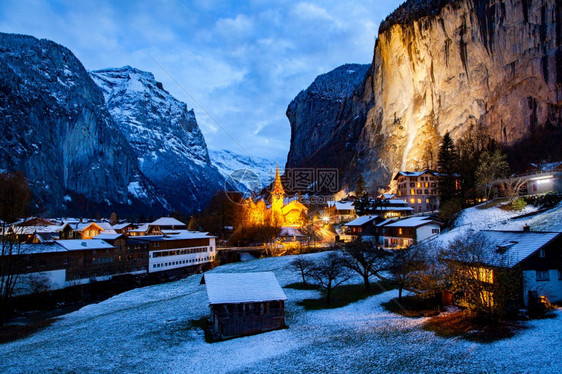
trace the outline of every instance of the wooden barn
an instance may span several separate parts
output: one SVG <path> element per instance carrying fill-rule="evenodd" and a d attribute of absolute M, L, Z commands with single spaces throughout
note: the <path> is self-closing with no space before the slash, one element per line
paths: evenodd
<path fill-rule="evenodd" d="M 287 299 L 275 276 L 272 272 L 259 272 L 255 273 L 231 273 L 217 274 L 213 273 L 204 275 L 201 283 L 206 285 L 207 294 L 211 311 L 209 327 L 213 336 L 219 340 L 260 333 L 285 327 L 284 303 Z"/>

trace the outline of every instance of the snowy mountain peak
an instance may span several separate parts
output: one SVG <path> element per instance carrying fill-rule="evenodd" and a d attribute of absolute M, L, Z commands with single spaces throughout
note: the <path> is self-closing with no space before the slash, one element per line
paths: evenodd
<path fill-rule="evenodd" d="M 266 187 L 272 182 L 275 176 L 275 172 L 276 162 L 265 158 L 239 154 L 228 150 L 210 150 L 209 154 L 212 162 L 217 168 L 224 178 L 229 182 L 233 180 L 237 183 L 235 188 L 240 188 L 242 192 L 253 191 L 257 188 L 259 190 Z M 245 173 L 244 176 L 248 181 L 240 180 L 238 172 L 248 170 L 250 175 Z"/>
<path fill-rule="evenodd" d="M 186 104 L 176 99 L 163 88 L 162 84 L 156 81 L 153 74 L 128 66 L 120 68 L 111 68 L 94 71 L 89 74 L 102 90 L 110 113 L 118 124 L 120 132 L 127 138 L 137 157 L 141 171 L 166 195 L 169 202 L 178 209 L 186 210 L 201 209 L 217 190 L 222 188 L 223 178 L 210 162 L 205 140 L 199 128 L 193 110 L 189 110 Z"/>

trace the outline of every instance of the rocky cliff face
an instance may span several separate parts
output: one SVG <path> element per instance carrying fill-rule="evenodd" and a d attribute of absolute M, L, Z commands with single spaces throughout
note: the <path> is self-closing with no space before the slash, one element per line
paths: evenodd
<path fill-rule="evenodd" d="M 435 149 L 445 132 L 449 132 L 457 139 L 474 124 L 482 124 L 490 136 L 502 143 L 513 143 L 521 139 L 538 127 L 549 125 L 559 126 L 562 115 L 562 51 L 560 47 L 562 6 L 555 0 L 531 1 L 493 0 L 464 0 L 450 2 L 434 14 L 401 24 L 401 18 L 383 24 L 375 51 L 372 73 L 368 80 L 371 90 L 364 100 L 375 99 L 359 141 L 359 151 L 356 158 L 358 170 L 367 170 L 368 181 L 386 180 L 399 169 L 411 169 L 424 162 L 429 150 Z M 440 7 L 443 1 L 432 1 Z"/>
<path fill-rule="evenodd" d="M 411 169 L 425 165 L 427 158 L 436 157 L 435 150 L 444 134 L 449 131 L 455 139 L 460 137 L 473 126 L 482 125 L 491 137 L 504 144 L 513 144 L 542 127 L 561 127 L 562 109 L 562 50 L 560 44 L 562 33 L 562 4 L 556 0 L 430 0 L 426 1 L 410 0 L 405 3 L 381 25 L 371 69 L 361 90 L 363 94 L 362 103 L 368 113 L 353 146 L 356 150 L 345 180 L 350 181 L 361 171 L 371 188 L 388 184 L 393 174 L 400 169 Z M 302 147 L 302 143 L 295 143 L 294 148 Z"/>
<path fill-rule="evenodd" d="M 95 204 L 110 204 L 128 206 L 138 203 L 161 207 L 158 201 L 164 203 L 139 171 L 136 160 L 125 139 L 118 130 L 111 116 L 105 107 L 103 95 L 76 57 L 67 49 L 53 42 L 20 35 L 0 34 L 0 169 L 24 172 L 34 193 L 47 213 L 53 213 L 65 210 L 73 197 L 77 196 Z M 131 186 L 139 193 L 130 195 Z"/>
<path fill-rule="evenodd" d="M 343 169 L 347 168 L 353 157 L 357 140 L 365 121 L 366 115 L 365 105 L 361 102 L 362 96 L 362 86 L 370 65 L 347 64 L 339 67 L 328 73 L 320 76 L 305 90 L 301 91 L 290 104 L 287 110 L 287 116 L 291 125 L 291 146 L 286 166 L 290 168 L 297 167 L 337 167 Z"/>
<path fill-rule="evenodd" d="M 224 179 L 215 167 L 211 164 L 205 141 L 196 121 L 194 111 L 188 109 L 186 104 L 176 99 L 163 88 L 162 84 L 156 81 L 152 73 L 146 72 L 127 66 L 122 68 L 106 69 L 92 72 L 91 76 L 102 90 L 110 113 L 118 124 L 119 131 L 125 137 L 132 148 L 142 172 L 163 194 L 174 209 L 185 211 L 204 208 L 212 196 L 223 187 Z"/>

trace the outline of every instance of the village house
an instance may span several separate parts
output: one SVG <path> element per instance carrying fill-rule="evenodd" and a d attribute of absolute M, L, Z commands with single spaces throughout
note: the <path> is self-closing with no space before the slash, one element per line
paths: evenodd
<path fill-rule="evenodd" d="M 406 248 L 414 244 L 417 244 L 434 236 L 439 234 L 441 229 L 442 223 L 428 216 L 420 216 L 418 217 L 412 217 L 400 220 L 388 220 L 381 222 L 375 226 L 375 235 L 379 240 L 378 244 L 385 249 L 399 249 Z"/>
<path fill-rule="evenodd" d="M 201 283 L 205 284 L 211 311 L 209 322 L 212 335 L 219 340 L 260 333 L 285 327 L 285 321 L 284 304 L 287 299 L 275 276 L 272 272 L 259 272 L 255 273 L 208 273 L 203 276 Z"/>
<path fill-rule="evenodd" d="M 345 223 L 351 221 L 357 217 L 353 201 L 328 201 L 326 213 L 332 223 L 336 224 Z"/>
<path fill-rule="evenodd" d="M 375 225 L 384 220 L 376 214 L 374 215 L 368 215 L 359 217 L 349 222 L 343 226 L 343 235 L 339 238 L 344 241 L 349 238 L 351 240 L 356 240 L 360 238 L 364 241 L 375 241 Z"/>
<path fill-rule="evenodd" d="M 393 179 L 397 184 L 397 197 L 404 199 L 415 212 L 426 212 L 438 210 L 440 205 L 439 196 L 439 173 L 428 169 L 416 172 L 410 171 L 399 171 Z M 457 190 L 461 190 L 461 183 L 460 178 L 456 178 L 456 186 Z"/>
<path fill-rule="evenodd" d="M 522 305 L 526 306 L 538 302 L 562 302 L 562 233 L 558 232 L 503 231 L 485 230 L 481 232 L 490 247 L 490 261 L 469 265 L 476 266 L 478 271 L 474 273 L 481 280 L 492 284 L 498 281 L 497 272 L 509 270 L 517 272 L 522 277 L 521 287 L 518 291 Z M 494 303 L 494 295 L 489 294 L 490 303 Z M 487 274 L 483 278 L 481 274 Z"/>

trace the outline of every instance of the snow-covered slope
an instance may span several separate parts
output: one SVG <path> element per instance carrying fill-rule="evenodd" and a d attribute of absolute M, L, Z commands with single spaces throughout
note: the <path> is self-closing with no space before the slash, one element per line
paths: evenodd
<path fill-rule="evenodd" d="M 506 211 L 496 206 L 484 209 L 481 209 L 479 206 L 468 208 L 462 211 L 456 220 L 453 228 L 444 232 L 436 238 L 439 242 L 446 243 L 458 237 L 466 237 L 481 230 L 519 231 L 523 230 L 523 225 L 528 225 L 531 231 L 558 232 L 562 232 L 562 203 L 552 209 L 535 215 L 530 215 L 526 217 L 520 217 L 530 213 L 537 212 L 537 208 L 532 206 L 528 206 L 522 211 Z"/>
<path fill-rule="evenodd" d="M 297 303 L 303 299 L 321 297 L 318 291 L 293 289 L 284 286 L 299 281 L 300 276 L 288 266 L 293 257 L 285 256 L 225 265 L 215 268 L 212 272 L 246 272 L 273 271 L 289 300 L 285 303 L 287 329 L 210 344 L 205 342 L 203 331 L 191 322 L 209 316 L 208 301 L 204 285 L 200 285 L 201 275 L 195 275 L 176 282 L 135 289 L 64 316 L 45 329 L 18 341 L 0 345 L 0 373 L 35 373 L 58 372 L 101 373 L 125 372 L 136 373 L 266 373 L 280 372 L 293 373 L 307 372 L 324 373 L 431 373 L 532 372 L 555 373 L 562 365 L 562 347 L 560 343 L 562 312 L 555 312 L 555 318 L 525 322 L 529 328 L 521 330 L 512 338 L 485 344 L 454 338 L 441 338 L 421 327 L 427 318 L 405 318 L 384 310 L 380 304 L 398 295 L 395 289 L 340 308 L 308 311 Z M 325 253 L 304 255 L 313 262 L 319 260 Z M 353 282 L 361 283 L 361 279 L 355 278 Z"/>
<path fill-rule="evenodd" d="M 188 109 L 186 104 L 176 99 L 165 90 L 160 82 L 156 81 L 152 73 L 126 66 L 121 68 L 112 68 L 95 71 L 90 73 L 94 80 L 102 90 L 110 113 L 118 124 L 121 132 L 127 139 L 138 159 L 140 169 L 166 197 L 173 208 L 188 211 L 204 208 L 209 199 L 223 186 L 223 178 L 210 161 L 205 141 L 196 121 L 194 111 Z"/>
<path fill-rule="evenodd" d="M 239 171 L 247 170 L 257 177 L 259 180 L 259 189 L 264 188 L 272 182 L 275 176 L 276 163 L 268 159 L 260 157 L 254 157 L 243 155 L 227 150 L 209 150 L 209 155 L 212 162 L 228 182 L 233 178 L 239 179 Z M 249 190 L 254 190 L 254 186 L 244 185 Z M 241 192 L 247 192 L 245 190 Z"/>

